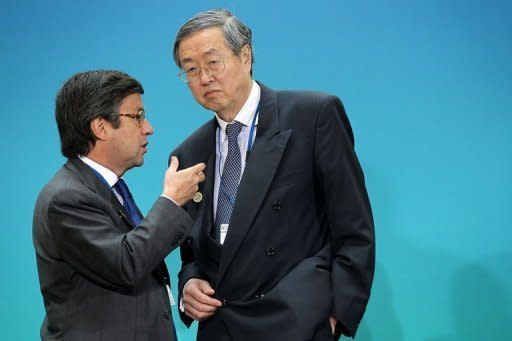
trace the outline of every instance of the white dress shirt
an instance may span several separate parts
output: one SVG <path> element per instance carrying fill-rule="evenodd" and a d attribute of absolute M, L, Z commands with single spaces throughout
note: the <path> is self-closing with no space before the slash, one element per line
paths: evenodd
<path fill-rule="evenodd" d="M 98 163 L 85 156 L 80 155 L 79 158 L 85 163 L 92 168 L 102 176 L 105 180 L 121 204 L 123 206 L 123 200 L 121 196 L 113 187 L 117 182 L 119 178 L 113 171 Z"/>
<path fill-rule="evenodd" d="M 238 138 L 238 143 L 241 154 L 241 176 L 243 173 L 245 168 L 248 143 L 252 122 L 254 117 L 257 113 L 261 90 L 258 84 L 253 79 L 253 82 L 249 96 L 239 112 L 235 117 L 234 120 L 240 122 L 243 126 Z M 220 185 L 222 172 L 228 151 L 228 139 L 226 133 L 227 122 L 223 120 L 216 114 L 216 118 L 219 125 L 216 134 L 216 157 L 213 206 L 214 220 L 216 215 L 218 196 Z M 255 125 L 252 138 L 251 145 L 253 144 L 256 136 L 258 117 L 256 117 Z"/>

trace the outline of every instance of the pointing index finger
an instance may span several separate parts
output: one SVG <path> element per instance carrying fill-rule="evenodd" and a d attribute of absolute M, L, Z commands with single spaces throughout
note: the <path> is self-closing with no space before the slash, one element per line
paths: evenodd
<path fill-rule="evenodd" d="M 189 170 L 194 173 L 198 173 L 204 170 L 206 166 L 204 163 L 199 163 L 195 165 L 190 167 Z"/>

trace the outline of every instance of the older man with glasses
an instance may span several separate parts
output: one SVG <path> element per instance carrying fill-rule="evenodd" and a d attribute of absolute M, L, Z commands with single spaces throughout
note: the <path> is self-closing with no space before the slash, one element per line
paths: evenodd
<path fill-rule="evenodd" d="M 174 44 L 174 59 L 180 69 L 179 77 L 186 82 L 195 100 L 201 105 L 214 113 L 214 117 L 185 140 L 171 155 L 178 155 L 184 167 L 200 162 L 206 163 L 206 181 L 199 185 L 199 195 L 184 206 L 195 222 L 186 241 L 181 247 L 182 265 L 179 280 L 181 318 L 189 326 L 193 320 L 199 321 L 198 340 L 331 340 L 343 334 L 353 337 L 367 305 L 373 278 L 375 250 L 373 220 L 362 171 L 354 150 L 354 136 L 341 101 L 334 96 L 316 92 L 275 91 L 252 79 L 254 57 L 251 30 L 225 9 L 198 13 L 180 28 Z"/>

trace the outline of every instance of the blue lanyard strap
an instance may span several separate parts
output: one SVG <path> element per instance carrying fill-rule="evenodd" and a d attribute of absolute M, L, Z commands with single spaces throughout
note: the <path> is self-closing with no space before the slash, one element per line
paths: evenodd
<path fill-rule="evenodd" d="M 259 114 L 259 110 L 257 110 L 253 118 L 252 122 L 248 139 L 247 149 L 246 154 L 246 159 L 247 157 L 247 156 L 250 152 L 252 149 L 254 132 L 255 128 L 255 123 L 257 118 Z"/>

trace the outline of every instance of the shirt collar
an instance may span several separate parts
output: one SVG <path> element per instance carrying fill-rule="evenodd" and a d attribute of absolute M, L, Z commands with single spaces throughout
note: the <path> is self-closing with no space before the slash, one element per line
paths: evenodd
<path fill-rule="evenodd" d="M 110 187 L 113 187 L 117 182 L 119 178 L 113 171 L 100 164 L 85 156 L 79 155 L 80 160 L 81 160 L 100 174 L 107 182 Z"/>
<path fill-rule="evenodd" d="M 239 112 L 233 119 L 241 123 L 246 127 L 250 126 L 259 104 L 261 90 L 259 85 L 253 80 L 251 90 L 249 95 L 246 101 Z M 215 114 L 218 123 L 224 135 L 225 134 L 225 130 L 228 123 L 220 118 L 218 114 Z M 255 126 L 258 122 L 258 118 L 256 118 Z"/>

